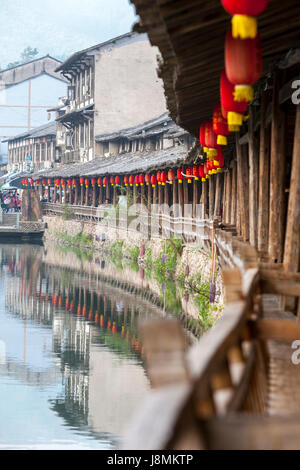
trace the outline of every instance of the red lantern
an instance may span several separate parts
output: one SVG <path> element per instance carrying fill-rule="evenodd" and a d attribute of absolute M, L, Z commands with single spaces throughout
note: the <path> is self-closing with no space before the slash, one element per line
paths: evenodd
<path fill-rule="evenodd" d="M 44 179 L 42 179 L 42 186 L 45 187 L 46 185 L 46 180 Z"/>
<path fill-rule="evenodd" d="M 204 165 L 200 165 L 199 170 L 199 175 L 203 183 L 204 182 L 206 181 L 206 177 L 204 171 Z"/>
<path fill-rule="evenodd" d="M 30 179 L 30 186 L 33 187 L 34 183 L 33 179 Z"/>
<path fill-rule="evenodd" d="M 252 86 L 260 79 L 262 72 L 262 59 L 261 44 L 259 34 L 256 38 L 243 40 L 241 39 L 234 39 L 231 32 L 227 33 L 225 52 L 225 65 L 227 78 L 235 86 L 234 97 L 235 101 L 252 101 L 254 98 L 254 91 Z"/>
<path fill-rule="evenodd" d="M 145 178 L 143 174 L 139 175 L 139 182 L 141 186 L 143 186 L 145 182 Z"/>
<path fill-rule="evenodd" d="M 89 179 L 85 179 L 85 184 L 86 188 L 88 188 L 90 183 Z"/>
<path fill-rule="evenodd" d="M 213 158 L 217 153 L 217 145 L 218 147 L 217 141 L 217 137 L 213 130 L 213 122 L 211 121 L 207 123 L 205 133 L 205 138 L 207 149 L 207 153 L 210 158 Z"/>
<path fill-rule="evenodd" d="M 51 186 L 52 185 L 52 181 L 49 177 L 48 182 L 48 186 Z"/>
<path fill-rule="evenodd" d="M 214 161 L 214 165 L 217 170 L 217 172 L 220 172 L 224 166 L 224 157 L 223 152 L 221 148 L 219 148 L 218 151 L 218 155 L 216 156 Z"/>
<path fill-rule="evenodd" d="M 225 69 L 223 70 L 221 76 L 221 102 L 222 108 L 227 115 L 228 123 L 229 130 L 233 132 L 235 128 L 235 130 L 242 125 L 243 121 L 243 116 L 246 111 L 248 107 L 248 103 L 246 101 L 238 102 L 234 100 L 234 85 L 230 83 L 226 75 Z"/>
<path fill-rule="evenodd" d="M 36 183 L 36 187 L 39 187 L 39 183 L 40 185 L 39 180 L 36 180 L 35 185 Z"/>
<path fill-rule="evenodd" d="M 113 187 L 115 183 L 115 178 L 113 176 L 111 177 L 110 178 L 110 183 Z"/>
<path fill-rule="evenodd" d="M 145 181 L 147 186 L 149 186 L 149 185 L 151 182 L 151 178 L 150 174 L 146 174 L 145 177 Z"/>
<path fill-rule="evenodd" d="M 187 168 L 186 170 L 186 174 L 188 178 L 188 182 L 190 185 L 192 182 L 192 178 L 189 178 L 192 174 L 192 170 L 191 168 Z"/>
<path fill-rule="evenodd" d="M 72 185 L 75 189 L 77 185 L 77 183 L 76 179 L 73 179 L 72 184 Z"/>
<path fill-rule="evenodd" d="M 241 39 L 254 38 L 257 36 L 257 21 L 256 17 L 263 13 L 268 5 L 268 0 L 222 0 L 223 7 L 232 15 L 234 15 L 232 21 L 232 25 L 233 37 L 240 37 Z"/>
<path fill-rule="evenodd" d="M 220 145 L 227 145 L 227 137 L 230 133 L 228 126 L 227 120 L 223 117 L 222 113 L 221 104 L 220 103 L 215 106 L 213 116 L 213 130 L 214 132 L 217 136 L 217 144 Z"/>
<path fill-rule="evenodd" d="M 130 177 L 126 176 L 125 175 L 124 180 L 125 187 L 127 187 L 129 183 L 129 178 Z"/>
<path fill-rule="evenodd" d="M 182 184 L 183 180 L 182 168 L 181 170 L 181 168 L 177 170 L 177 177 L 179 184 Z"/>
<path fill-rule="evenodd" d="M 69 190 L 72 186 L 72 182 L 69 178 L 67 185 L 68 183 L 68 185 Z"/>
<path fill-rule="evenodd" d="M 134 176 L 131 175 L 129 178 L 129 183 L 131 187 L 133 186 L 134 182 L 135 181 Z"/>
<path fill-rule="evenodd" d="M 197 181 L 199 180 L 199 167 L 198 165 L 194 165 L 193 168 L 192 173 L 195 178 L 194 177 L 195 181 Z"/>
<path fill-rule="evenodd" d="M 168 173 L 168 179 L 170 184 L 174 184 L 173 183 L 175 180 L 175 175 L 173 170 L 169 170 Z"/>
<path fill-rule="evenodd" d="M 157 181 L 158 185 L 161 185 L 161 172 L 157 172 L 156 178 L 157 176 Z"/>
<path fill-rule="evenodd" d="M 135 181 L 134 179 L 136 187 L 140 186 L 139 185 L 139 177 L 137 174 L 135 177 Z"/>
<path fill-rule="evenodd" d="M 92 178 L 91 180 L 91 184 L 94 188 L 96 184 L 96 179 L 94 178 Z"/>
<path fill-rule="evenodd" d="M 97 180 L 98 187 L 100 188 L 102 185 L 102 179 L 100 176 Z"/>
<path fill-rule="evenodd" d="M 119 186 L 121 184 L 121 180 L 119 176 L 116 176 L 115 179 L 115 184 Z"/>
<path fill-rule="evenodd" d="M 157 179 L 156 175 L 152 175 L 151 178 L 151 182 L 153 189 L 157 184 Z"/>
<path fill-rule="evenodd" d="M 208 170 L 208 162 L 205 162 L 203 167 L 205 178 L 206 179 L 210 178 L 209 177 Z"/>
<path fill-rule="evenodd" d="M 83 187 L 84 183 L 84 179 L 82 176 L 80 179 L 80 186 Z"/>
<path fill-rule="evenodd" d="M 108 184 L 108 178 L 106 177 L 104 177 L 103 182 L 103 187 L 105 188 Z"/>
<path fill-rule="evenodd" d="M 65 187 L 65 180 L 63 179 L 62 178 L 60 183 L 62 187 Z"/>
<path fill-rule="evenodd" d="M 162 171 L 164 172 L 161 172 L 161 183 L 164 187 L 165 186 L 167 181 L 167 177 L 166 172 Z"/>
<path fill-rule="evenodd" d="M 205 122 L 205 123 L 201 125 L 200 130 L 200 143 L 203 147 L 204 152 L 206 153 L 208 150 L 207 146 L 206 137 L 208 131 L 207 131 L 209 124 L 209 122 Z"/>

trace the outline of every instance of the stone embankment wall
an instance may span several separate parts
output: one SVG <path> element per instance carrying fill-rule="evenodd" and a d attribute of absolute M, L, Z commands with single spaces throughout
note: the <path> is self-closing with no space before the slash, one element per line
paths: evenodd
<path fill-rule="evenodd" d="M 43 221 L 47 223 L 48 228 L 45 234 L 46 243 L 52 243 L 59 244 L 63 243 L 59 235 L 63 233 L 70 237 L 74 237 L 81 233 L 90 237 L 93 242 L 93 250 L 95 259 L 109 249 L 110 245 L 117 241 L 123 241 L 126 249 L 130 250 L 139 247 L 145 246 L 145 250 L 151 249 L 153 260 L 157 259 L 164 250 L 165 241 L 160 239 L 144 240 L 143 236 L 137 232 L 115 229 L 99 224 L 83 222 L 72 220 L 64 221 L 61 217 L 51 216 L 45 216 Z M 177 267 L 176 276 L 178 278 L 186 274 L 187 268 L 189 273 L 187 279 L 191 279 L 200 274 L 202 282 L 209 282 L 211 275 L 212 262 L 211 255 L 198 246 L 184 246 L 181 258 L 178 263 Z M 156 295 L 161 295 L 161 286 L 156 280 L 152 279 L 142 280 L 139 274 L 131 270 L 129 266 L 124 266 L 122 270 L 118 270 L 112 263 L 105 268 L 105 274 L 109 274 L 113 278 L 123 280 L 128 279 L 135 285 L 139 287 L 149 288 Z M 216 304 L 217 308 L 216 317 L 220 314 L 224 302 L 223 291 L 222 273 L 220 269 L 216 266 Z M 194 318 L 199 318 L 199 309 L 190 299 L 188 303 L 184 297 L 182 300 L 182 310 Z M 77 259 L 75 255 L 71 255 L 75 258 L 72 261 L 72 266 L 91 271 L 91 265 L 89 261 L 83 263 Z M 59 266 L 70 266 L 70 259 L 71 253 L 65 261 L 58 253 L 53 261 L 53 263 Z M 101 269 L 94 263 L 94 270 Z M 103 242 L 103 234 L 105 234 L 105 242 Z"/>

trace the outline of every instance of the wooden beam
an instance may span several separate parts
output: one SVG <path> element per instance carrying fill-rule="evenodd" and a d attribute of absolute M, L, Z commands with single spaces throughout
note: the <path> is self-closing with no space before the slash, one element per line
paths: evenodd
<path fill-rule="evenodd" d="M 258 232 L 257 223 L 258 201 L 259 173 L 259 157 L 258 144 L 254 132 L 254 107 L 251 107 L 250 111 L 249 128 L 249 196 L 249 241 L 252 246 L 257 247 L 257 238 Z"/>
<path fill-rule="evenodd" d="M 261 320 L 250 322 L 249 323 L 250 328 L 255 338 L 265 341 L 269 340 L 283 342 L 291 343 L 296 340 L 299 340 L 300 336 L 300 323 L 295 321 L 283 320 L 272 319 L 268 320 Z"/>
<path fill-rule="evenodd" d="M 269 228 L 269 187 L 270 151 L 270 132 L 265 125 L 266 111 L 268 104 L 268 93 L 263 93 L 261 101 L 261 117 L 259 163 L 259 180 L 258 213 L 258 250 L 261 252 L 267 252 L 268 248 Z"/>
<path fill-rule="evenodd" d="M 285 185 L 285 167 L 286 163 L 285 148 L 285 114 L 279 104 L 280 76 L 278 72 L 274 74 L 273 91 L 272 121 L 271 140 L 270 189 L 270 215 L 269 238 L 269 258 L 271 262 L 278 263 L 282 262 L 283 255 L 284 233 L 285 220 L 284 213 Z"/>

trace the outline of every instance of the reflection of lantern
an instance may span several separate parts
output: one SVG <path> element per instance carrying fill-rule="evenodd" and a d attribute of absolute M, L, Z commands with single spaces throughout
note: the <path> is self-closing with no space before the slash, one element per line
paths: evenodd
<path fill-rule="evenodd" d="M 48 186 L 51 186 L 52 185 L 52 181 L 49 177 L 48 182 Z"/>
<path fill-rule="evenodd" d="M 129 178 L 130 177 L 126 176 L 125 175 L 124 180 L 125 187 L 127 187 L 129 183 Z"/>
<path fill-rule="evenodd" d="M 80 186 L 83 187 L 84 183 L 84 179 L 82 176 L 80 179 Z"/>
<path fill-rule="evenodd" d="M 34 183 L 33 179 L 30 179 L 30 186 L 33 187 Z"/>
<path fill-rule="evenodd" d="M 139 185 L 139 177 L 137 174 L 135 177 L 135 184 L 137 188 Z"/>
<path fill-rule="evenodd" d="M 121 182 L 120 178 L 121 177 L 117 176 L 115 178 L 115 184 L 119 186 Z"/>
<path fill-rule="evenodd" d="M 114 186 L 115 182 L 115 178 L 113 176 L 111 177 L 110 178 L 110 182 L 111 186 Z"/>
<path fill-rule="evenodd" d="M 256 17 L 263 13 L 266 8 L 268 4 L 268 0 L 222 0 L 223 7 L 232 15 L 234 15 L 232 21 L 232 25 L 233 37 L 237 38 L 238 36 L 242 39 L 251 38 L 255 38 L 257 35 L 257 21 Z"/>
<path fill-rule="evenodd" d="M 101 315 L 100 320 L 100 327 L 103 329 L 105 325 L 105 320 L 103 315 Z"/>
<path fill-rule="evenodd" d="M 38 189 L 39 185 L 39 180 L 36 180 L 36 186 Z"/>
<path fill-rule="evenodd" d="M 248 103 L 246 101 L 238 102 L 234 100 L 234 85 L 230 83 L 226 75 L 225 69 L 223 70 L 221 76 L 221 102 L 222 108 L 227 115 L 229 131 L 233 131 L 237 129 L 236 125 L 237 126 L 241 126 L 243 122 L 243 116 L 246 111 L 248 107 Z"/>
<path fill-rule="evenodd" d="M 170 184 L 174 184 L 173 183 L 175 180 L 175 175 L 173 170 L 169 170 L 168 173 L 168 180 Z"/>
<path fill-rule="evenodd" d="M 145 181 L 147 186 L 149 186 L 149 185 L 151 182 L 151 178 L 150 174 L 146 174 L 145 177 Z"/>
<path fill-rule="evenodd" d="M 192 173 L 195 178 L 195 181 L 198 181 L 199 179 L 199 167 L 198 165 L 194 165 L 193 168 Z"/>
<path fill-rule="evenodd" d="M 186 170 L 186 174 L 188 178 L 188 183 L 191 184 L 192 182 L 192 178 L 189 177 L 192 175 L 192 170 L 191 168 L 187 168 Z"/>
<path fill-rule="evenodd" d="M 153 189 L 157 184 L 157 179 L 156 175 L 152 175 L 151 178 L 151 182 Z"/>
<path fill-rule="evenodd" d="M 102 185 L 102 179 L 100 176 L 97 181 L 97 182 L 99 189 Z"/>
<path fill-rule="evenodd" d="M 103 183 L 104 189 L 108 184 L 108 179 L 109 178 L 105 177 L 104 176 Z"/>
<path fill-rule="evenodd" d="M 167 177 L 166 172 L 162 171 L 164 172 L 161 172 L 161 183 L 164 187 L 165 186 L 167 181 Z"/>
<path fill-rule="evenodd" d="M 133 186 L 134 182 L 134 176 L 131 175 L 129 178 L 129 183 L 131 187 Z"/>
<path fill-rule="evenodd" d="M 213 116 L 213 130 L 214 132 L 217 136 L 217 144 L 220 145 L 227 145 L 227 137 L 230 133 L 228 126 L 227 120 L 225 120 L 222 114 L 221 105 L 220 103 L 215 106 Z"/>
<path fill-rule="evenodd" d="M 161 172 L 157 172 L 156 178 L 157 176 L 157 181 L 158 185 L 161 185 Z"/>
<path fill-rule="evenodd" d="M 235 101 L 252 101 L 254 98 L 254 91 L 252 86 L 260 79 L 262 72 L 262 57 L 260 37 L 258 36 L 254 39 L 248 39 L 244 40 L 240 39 L 234 39 L 230 30 L 226 37 L 225 58 L 225 65 L 227 78 L 235 86 L 234 97 Z"/>
<path fill-rule="evenodd" d="M 183 180 L 182 168 L 181 170 L 181 168 L 177 170 L 177 178 L 179 183 L 182 184 Z"/>
<path fill-rule="evenodd" d="M 88 190 L 88 188 L 90 183 L 89 179 L 85 179 L 85 185 Z"/>
<path fill-rule="evenodd" d="M 145 182 L 145 178 L 143 174 L 139 175 L 139 182 L 141 186 L 143 186 Z"/>
<path fill-rule="evenodd" d="M 42 186 L 45 187 L 46 185 L 46 180 L 44 179 L 42 179 Z"/>
<path fill-rule="evenodd" d="M 93 179 L 92 177 L 91 182 L 92 187 L 95 187 L 96 183 L 96 179 L 94 177 Z"/>

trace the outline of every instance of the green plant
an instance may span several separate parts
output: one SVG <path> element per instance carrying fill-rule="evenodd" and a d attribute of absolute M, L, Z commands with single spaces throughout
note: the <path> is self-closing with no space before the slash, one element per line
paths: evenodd
<path fill-rule="evenodd" d="M 62 219 L 65 221 L 72 220 L 76 217 L 75 216 L 71 207 L 66 204 L 65 204 L 63 208 Z"/>

